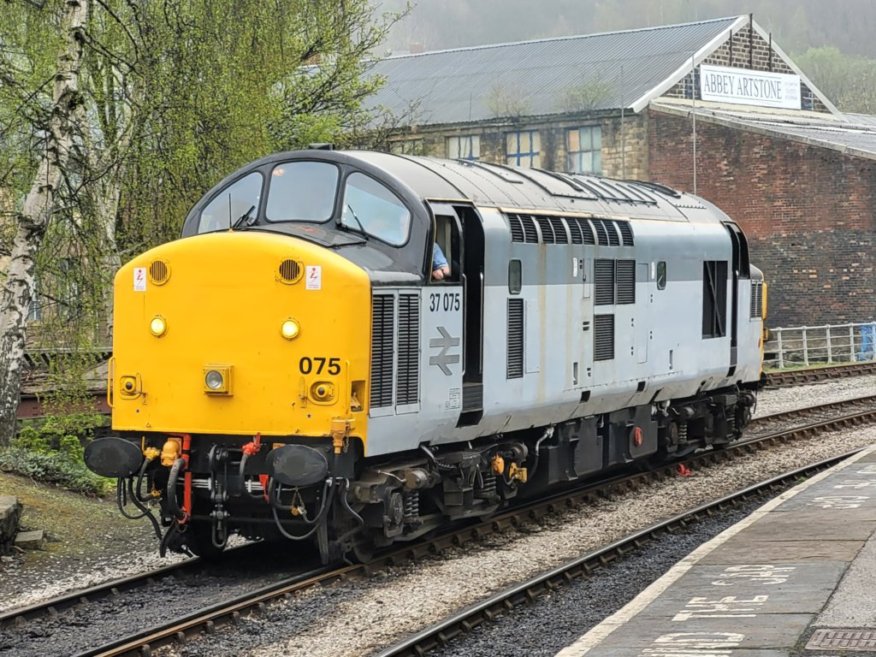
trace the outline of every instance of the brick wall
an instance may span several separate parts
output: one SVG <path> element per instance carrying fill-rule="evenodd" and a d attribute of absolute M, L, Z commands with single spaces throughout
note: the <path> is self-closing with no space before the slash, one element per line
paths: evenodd
<path fill-rule="evenodd" d="M 876 161 L 849 156 L 833 150 L 699 121 L 697 125 L 697 193 L 720 207 L 742 226 L 749 238 L 752 262 L 763 270 L 770 286 L 770 326 L 790 326 L 865 321 L 876 319 L 876 258 L 873 251 L 876 227 Z M 691 192 L 693 179 L 691 127 L 689 119 L 650 110 L 648 118 L 650 179 Z"/>
<path fill-rule="evenodd" d="M 796 73 L 770 46 L 769 42 L 763 39 L 756 31 L 752 31 L 747 24 L 701 63 L 703 64 L 739 68 L 788 74 Z M 821 112 L 829 111 L 806 84 L 801 81 L 801 100 L 803 109 Z M 689 74 L 672 88 L 663 96 L 679 98 L 691 98 L 691 75 Z M 698 74 L 694 90 L 697 99 L 701 98 L 699 90 L 699 79 Z"/>

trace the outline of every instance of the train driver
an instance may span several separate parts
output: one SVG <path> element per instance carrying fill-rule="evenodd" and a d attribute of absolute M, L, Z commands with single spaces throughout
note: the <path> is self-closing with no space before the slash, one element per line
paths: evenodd
<path fill-rule="evenodd" d="M 431 276 L 433 281 L 440 281 L 450 276 L 450 268 L 447 260 L 439 244 L 436 241 L 433 246 L 432 268 L 432 272 Z"/>

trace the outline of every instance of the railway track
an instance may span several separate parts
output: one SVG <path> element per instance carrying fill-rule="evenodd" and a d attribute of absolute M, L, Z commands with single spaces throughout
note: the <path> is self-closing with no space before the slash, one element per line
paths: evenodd
<path fill-rule="evenodd" d="M 766 375 L 766 387 L 771 388 L 777 388 L 794 386 L 803 384 L 872 374 L 876 374 L 876 361 L 818 368 L 811 368 L 795 370 L 786 370 L 771 372 Z"/>
<path fill-rule="evenodd" d="M 587 577 L 605 565 L 618 560 L 666 534 L 682 529 L 687 525 L 758 496 L 770 496 L 800 480 L 830 467 L 855 454 L 860 450 L 853 451 L 775 477 L 641 530 L 609 545 L 540 574 L 535 577 L 499 592 L 377 653 L 374 657 L 419 657 L 447 644 L 460 635 L 507 614 L 525 605 L 533 604 L 541 597 L 579 578 Z"/>
<path fill-rule="evenodd" d="M 122 655 L 148 655 L 158 647 L 183 642 L 200 632 L 210 632 L 223 623 L 234 623 L 245 613 L 264 608 L 270 601 L 287 597 L 313 586 L 374 572 L 393 564 L 406 562 L 484 537 L 489 534 L 526 523 L 564 508 L 573 508 L 616 491 L 636 488 L 670 475 L 680 464 L 671 464 L 656 470 L 622 475 L 557 493 L 551 497 L 520 505 L 490 519 L 457 529 L 440 536 L 381 554 L 367 564 L 350 565 L 339 568 L 321 568 L 297 573 L 280 581 L 164 624 L 124 637 L 102 646 L 80 653 L 78 657 L 118 657 Z M 876 422 L 876 395 L 758 418 L 751 425 L 754 436 L 727 448 L 691 455 L 682 462 L 685 467 L 694 468 L 732 458 L 736 454 L 750 453 L 774 443 L 780 443 L 819 432 Z M 141 576 L 117 581 L 1 615 L 0 627 L 25 625 L 45 615 L 55 615 L 82 602 L 119 594 L 185 566 L 179 563 Z M 782 430 L 776 429 L 782 423 L 795 425 Z"/>

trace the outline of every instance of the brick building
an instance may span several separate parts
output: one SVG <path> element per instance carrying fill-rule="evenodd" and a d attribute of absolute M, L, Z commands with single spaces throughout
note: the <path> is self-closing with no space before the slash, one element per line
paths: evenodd
<path fill-rule="evenodd" d="M 764 271 L 770 284 L 771 327 L 866 321 L 876 319 L 876 274 L 872 250 L 876 219 L 876 117 L 840 113 L 749 15 L 665 27 L 450 50 L 387 58 L 373 67 L 387 82 L 372 102 L 415 117 L 393 143 L 393 151 L 480 160 L 498 163 L 651 180 L 698 194 L 715 203 L 742 224 L 750 240 L 753 261 Z"/>

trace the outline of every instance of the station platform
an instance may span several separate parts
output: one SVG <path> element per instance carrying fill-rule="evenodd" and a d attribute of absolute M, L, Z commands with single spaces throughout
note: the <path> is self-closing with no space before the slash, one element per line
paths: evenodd
<path fill-rule="evenodd" d="M 845 657 L 876 657 L 876 445 L 773 499 L 737 525 L 731 527 L 687 556 L 627 605 L 559 653 L 557 657 Z"/>

